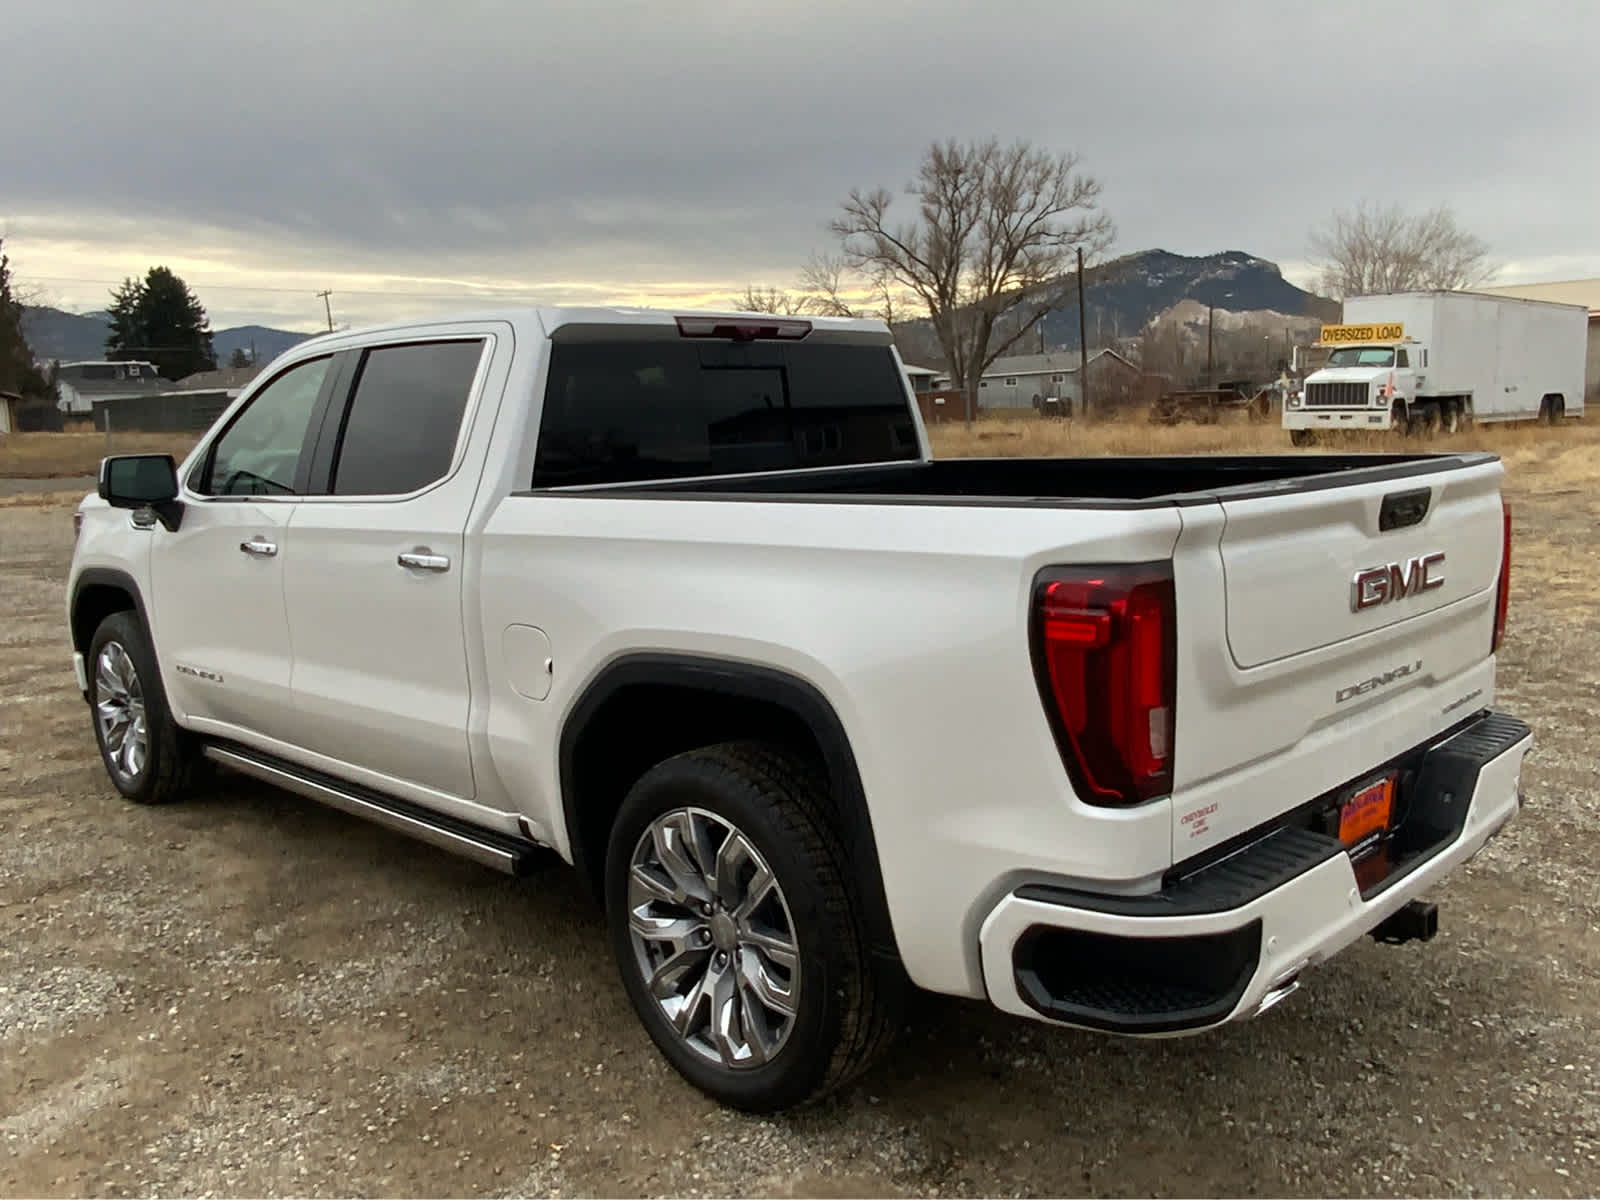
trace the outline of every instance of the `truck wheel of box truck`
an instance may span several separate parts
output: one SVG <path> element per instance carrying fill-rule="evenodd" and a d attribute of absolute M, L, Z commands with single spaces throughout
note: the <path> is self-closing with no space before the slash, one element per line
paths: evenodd
<path fill-rule="evenodd" d="M 1541 400 L 1540 411 L 1540 419 L 1552 425 L 1558 424 L 1564 419 L 1564 397 L 1557 395 L 1547 395 Z"/>
<path fill-rule="evenodd" d="M 1316 432 L 1309 429 L 1294 429 L 1290 431 L 1292 445 L 1299 447 L 1308 447 L 1316 443 Z"/>
<path fill-rule="evenodd" d="M 1442 433 L 1446 436 L 1452 436 L 1457 434 L 1461 431 L 1463 424 L 1463 416 L 1460 402 L 1453 400 L 1441 401 L 1441 415 L 1440 426 Z"/>

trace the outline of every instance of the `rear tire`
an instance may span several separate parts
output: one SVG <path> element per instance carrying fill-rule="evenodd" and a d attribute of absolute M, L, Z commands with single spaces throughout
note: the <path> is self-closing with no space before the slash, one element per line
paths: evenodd
<path fill-rule="evenodd" d="M 1445 437 L 1454 436 L 1460 433 L 1463 426 L 1463 419 L 1460 403 L 1455 401 L 1444 401 L 1441 408 L 1440 430 Z"/>
<path fill-rule="evenodd" d="M 103 764 L 114 786 L 128 800 L 143 804 L 162 804 L 187 798 L 196 788 L 206 766 L 193 737 L 177 725 L 170 712 L 149 639 L 137 614 L 125 610 L 106 617 L 95 631 L 88 649 L 89 704 Z"/>
<path fill-rule="evenodd" d="M 796 754 L 757 743 L 727 743 L 678 755 L 648 770 L 629 790 L 613 826 L 607 852 L 605 901 L 613 949 L 630 1002 L 659 1050 L 688 1082 L 724 1105 L 752 1112 L 776 1111 L 816 1099 L 863 1072 L 891 1038 L 898 995 L 871 967 L 841 844 L 828 819 L 826 782 L 818 769 Z"/>

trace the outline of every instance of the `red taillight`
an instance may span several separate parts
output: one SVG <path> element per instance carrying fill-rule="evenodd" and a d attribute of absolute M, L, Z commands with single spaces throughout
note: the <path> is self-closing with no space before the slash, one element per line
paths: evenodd
<path fill-rule="evenodd" d="M 1148 565 L 1048 572 L 1035 591 L 1034 650 L 1041 686 L 1070 775 L 1086 802 L 1130 805 L 1171 791 L 1176 669 L 1175 590 L 1169 563 Z"/>
<path fill-rule="evenodd" d="M 758 340 L 797 340 L 805 338 L 812 330 L 812 324 L 809 320 L 776 318 L 772 319 L 678 316 L 676 322 L 681 337 L 690 338 L 726 338 L 739 342 Z"/>
<path fill-rule="evenodd" d="M 1510 583 L 1510 572 L 1512 537 L 1512 517 L 1509 505 L 1503 501 L 1503 537 L 1502 556 L 1497 584 L 1495 611 L 1491 648 L 1491 653 L 1497 652 L 1505 633 L 1508 611 Z"/>

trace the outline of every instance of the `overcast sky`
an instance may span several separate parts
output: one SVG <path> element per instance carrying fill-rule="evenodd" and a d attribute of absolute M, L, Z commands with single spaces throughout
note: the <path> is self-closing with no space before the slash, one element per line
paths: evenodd
<path fill-rule="evenodd" d="M 1238 248 L 1276 261 L 1302 282 L 1307 228 L 1364 199 L 1424 208 L 1444 201 L 1492 247 L 1506 283 L 1600 275 L 1600 3 L 1564 3 L 1140 2 L 1133 0 L 756 2 L 579 0 L 200 3 L 160 0 L 4 0 L 0 109 L 0 225 L 19 284 L 72 311 L 104 306 L 108 284 L 162 262 L 186 277 L 219 328 L 248 321 L 314 329 L 329 287 L 337 324 L 505 301 L 725 302 L 748 282 L 789 284 L 810 252 L 831 246 L 825 224 L 851 186 L 904 186 L 930 139 L 995 135 L 1077 153 L 1103 186 L 1120 253 L 1154 247 L 1195 254 Z"/>

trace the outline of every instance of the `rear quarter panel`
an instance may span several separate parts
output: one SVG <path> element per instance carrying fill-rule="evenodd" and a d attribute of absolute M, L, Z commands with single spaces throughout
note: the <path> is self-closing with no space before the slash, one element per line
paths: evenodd
<path fill-rule="evenodd" d="M 914 981 L 933 990 L 981 995 L 975 948 L 976 924 L 1007 879 L 1097 879 L 1101 886 L 1145 886 L 1169 864 L 1167 801 L 1120 813 L 1089 809 L 1074 797 L 1044 714 L 1029 659 L 1028 611 L 1035 572 L 1050 564 L 1163 559 L 1170 556 L 1182 523 L 1176 508 L 1100 512 L 1081 509 L 604 497 L 544 493 L 501 501 L 483 532 L 479 610 L 491 659 L 486 736 L 494 774 L 561 851 L 569 855 L 555 751 L 565 717 L 610 662 L 640 650 L 696 655 L 776 668 L 807 682 L 828 698 L 849 737 L 867 798 L 897 942 Z M 513 623 L 534 625 L 549 637 L 553 670 L 549 695 L 538 702 L 518 693 L 492 661 L 503 630 Z"/>

